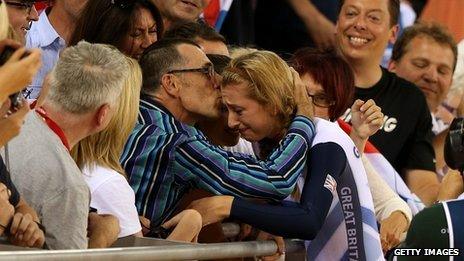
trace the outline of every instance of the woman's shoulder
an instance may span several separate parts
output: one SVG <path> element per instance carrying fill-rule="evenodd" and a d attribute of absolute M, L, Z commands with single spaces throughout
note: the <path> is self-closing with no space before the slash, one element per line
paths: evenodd
<path fill-rule="evenodd" d="M 97 165 L 92 167 L 86 166 L 82 171 L 84 175 L 84 178 L 90 188 L 91 192 L 92 192 L 98 189 L 103 185 L 111 184 L 112 187 L 116 186 L 121 187 L 125 187 L 129 186 L 127 181 L 124 176 L 112 169 Z"/>
<path fill-rule="evenodd" d="M 329 142 L 333 142 L 338 143 L 341 145 L 347 143 L 351 145 L 352 142 L 350 138 L 340 127 L 336 122 L 331 122 L 327 120 L 320 118 L 314 118 L 314 122 L 316 127 L 316 134 L 314 138 L 313 145 L 320 143 Z"/>

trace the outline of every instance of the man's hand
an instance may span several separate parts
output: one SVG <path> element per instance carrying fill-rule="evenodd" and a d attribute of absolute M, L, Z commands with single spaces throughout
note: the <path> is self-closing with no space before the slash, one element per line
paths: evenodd
<path fill-rule="evenodd" d="M 162 227 L 167 229 L 174 228 L 174 229 L 171 233 L 167 238 L 169 240 L 173 240 L 191 242 L 198 242 L 198 235 L 202 228 L 202 217 L 199 212 L 193 209 L 186 209 L 181 212 L 162 225 Z"/>
<path fill-rule="evenodd" d="M 201 214 L 203 226 L 222 221 L 224 219 L 230 216 L 231 206 L 232 208 L 233 196 L 211 196 L 213 197 L 208 197 L 193 201 L 188 208 L 197 210 Z"/>
<path fill-rule="evenodd" d="M 117 240 L 120 230 L 119 226 L 119 222 L 117 218 L 111 215 L 102 215 L 92 212 L 88 215 L 88 233 L 89 241 L 88 248 L 105 248 L 110 246 Z"/>
<path fill-rule="evenodd" d="M 464 183 L 463 178 L 459 172 L 460 171 L 452 170 L 453 169 L 449 170 L 447 174 L 443 177 L 437 199 L 441 201 L 446 200 L 454 199 L 456 198 L 464 192 Z"/>
<path fill-rule="evenodd" d="M 405 215 L 399 211 L 394 211 L 389 217 L 385 219 L 380 222 L 380 236 L 382 248 L 384 253 L 388 252 L 392 248 L 397 246 L 400 242 L 401 236 L 403 232 L 407 231 L 409 226 L 409 222 Z"/>
<path fill-rule="evenodd" d="M 43 231 L 41 230 L 36 222 L 34 222 L 32 216 L 28 214 L 16 213 L 13 218 L 11 225 L 9 239 L 12 244 L 25 247 L 32 247 L 41 248 L 45 241 L 45 236 Z"/>

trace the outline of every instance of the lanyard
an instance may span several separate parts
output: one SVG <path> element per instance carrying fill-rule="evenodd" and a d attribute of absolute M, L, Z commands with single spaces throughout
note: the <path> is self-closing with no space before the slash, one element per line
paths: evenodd
<path fill-rule="evenodd" d="M 50 118 L 48 116 L 46 112 L 43 107 L 40 107 L 35 109 L 35 111 L 43 118 L 45 122 L 48 126 L 60 139 L 65 147 L 66 147 L 69 153 L 70 149 L 69 143 L 63 131 L 58 125 L 57 123 Z"/>

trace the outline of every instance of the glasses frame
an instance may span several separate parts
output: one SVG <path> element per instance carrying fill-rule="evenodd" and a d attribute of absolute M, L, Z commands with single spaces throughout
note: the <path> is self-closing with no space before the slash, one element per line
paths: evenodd
<path fill-rule="evenodd" d="M 335 101 L 330 99 L 327 95 L 323 94 L 312 94 L 308 93 L 308 96 L 312 98 L 312 103 L 317 106 L 324 108 L 328 108 L 333 106 L 335 105 Z M 328 102 L 328 104 L 323 104 L 316 101 L 319 97 L 324 97 Z"/>
<path fill-rule="evenodd" d="M 209 77 L 210 80 L 214 81 L 215 79 L 215 72 L 213 63 L 208 65 L 204 67 L 198 68 L 179 69 L 176 69 L 168 71 L 169 74 L 179 73 L 194 72 L 201 73 Z"/>

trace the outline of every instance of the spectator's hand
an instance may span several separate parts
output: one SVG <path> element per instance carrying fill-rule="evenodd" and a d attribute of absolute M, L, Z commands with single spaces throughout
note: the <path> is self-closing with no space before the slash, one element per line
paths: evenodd
<path fill-rule="evenodd" d="M 139 216 L 139 220 L 141 224 L 142 228 L 142 232 L 143 236 L 145 236 L 150 232 L 150 228 L 151 222 L 150 220 L 142 216 Z"/>
<path fill-rule="evenodd" d="M 381 127 L 383 123 L 383 114 L 380 107 L 376 105 L 374 101 L 370 98 L 367 102 L 357 99 L 353 104 L 351 108 L 352 119 L 351 120 L 353 128 L 353 132 L 361 139 L 367 139 L 378 131 Z"/>
<path fill-rule="evenodd" d="M 7 227 L 13 217 L 15 211 L 14 206 L 10 205 L 9 198 L 11 194 L 10 190 L 2 183 L 0 183 L 0 225 L 4 226 L 0 228 L 0 235 L 1 235 L 5 232 L 3 227 Z"/>
<path fill-rule="evenodd" d="M 281 256 L 281 255 L 285 254 L 285 243 L 283 238 L 278 236 L 275 236 L 263 231 L 258 232 L 257 240 L 260 241 L 269 240 L 273 240 L 276 242 L 277 246 L 277 252 L 273 255 L 272 256 L 260 257 L 261 260 L 266 261 L 273 261 L 278 260 Z"/>
<path fill-rule="evenodd" d="M 380 222 L 380 236 L 382 248 L 384 253 L 396 246 L 400 243 L 401 234 L 407 230 L 409 226 L 409 223 L 406 217 L 403 213 L 399 211 L 394 211 L 389 217 L 385 219 Z"/>
<path fill-rule="evenodd" d="M 309 118 L 312 118 L 314 114 L 314 109 L 311 97 L 308 96 L 307 89 L 305 85 L 302 81 L 298 73 L 292 68 L 291 69 L 293 79 L 294 91 L 293 96 L 295 100 L 295 103 L 297 107 L 297 115 L 301 115 L 305 116 Z"/>
<path fill-rule="evenodd" d="M 193 209 L 186 209 L 176 215 L 168 221 L 163 224 L 162 223 L 162 227 L 166 229 L 174 228 L 173 232 L 166 238 L 169 240 L 173 240 L 191 242 L 198 242 L 198 234 L 200 233 L 202 226 L 202 217 L 199 212 Z"/>
<path fill-rule="evenodd" d="M 88 226 L 89 248 L 105 248 L 111 246 L 117 239 L 120 231 L 118 219 L 112 215 L 98 214 L 94 212 L 90 212 L 88 218 Z"/>
<path fill-rule="evenodd" d="M 12 94 L 22 90 L 28 86 L 31 82 L 33 78 L 41 66 L 41 54 L 39 49 L 34 49 L 30 50 L 30 54 L 21 60 L 21 56 L 26 52 L 26 48 L 19 48 L 14 52 L 10 58 L 4 65 L 0 67 L 0 87 L 1 89 L 0 102 L 4 102 L 8 96 Z"/>
<path fill-rule="evenodd" d="M 44 232 L 39 228 L 38 224 L 34 222 L 32 216 L 28 214 L 23 214 L 18 212 L 14 216 L 11 225 L 9 239 L 12 244 L 25 247 L 33 247 L 40 248 L 44 245 L 45 239 Z"/>
<path fill-rule="evenodd" d="M 459 172 L 460 171 L 452 170 L 452 169 L 448 171 L 448 173 L 442 178 L 440 189 L 437 198 L 439 201 L 446 200 L 454 199 L 456 198 L 464 192 L 464 184 L 463 178 Z"/>
<path fill-rule="evenodd" d="M 30 110 L 28 105 L 26 101 L 23 101 L 23 106 L 19 110 L 5 118 L 6 113 L 10 105 L 9 98 L 2 106 L 0 109 L 0 116 L 0 147 L 2 147 L 10 140 L 19 134 L 22 124 L 23 126 L 25 116 Z"/>
<path fill-rule="evenodd" d="M 233 200 L 233 196 L 211 196 L 213 197 L 208 197 L 193 201 L 188 208 L 194 209 L 200 213 L 203 221 L 203 226 L 205 226 L 214 223 L 219 222 L 228 217 L 229 217 L 232 205 Z"/>
<path fill-rule="evenodd" d="M 250 225 L 243 223 L 241 223 L 240 226 L 240 231 L 237 237 L 238 242 L 239 241 L 243 241 L 242 240 L 248 237 L 252 234 L 253 231 L 253 227 Z"/>

